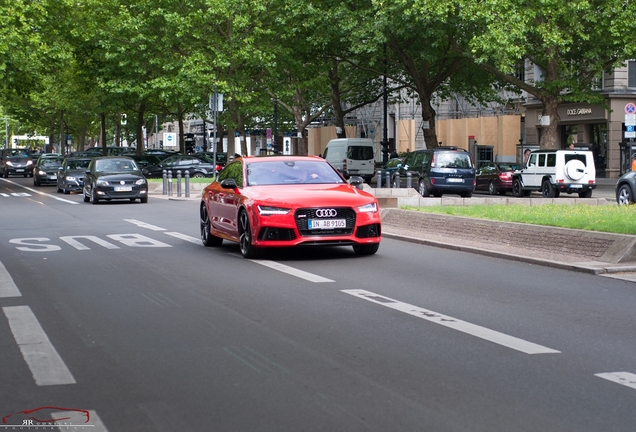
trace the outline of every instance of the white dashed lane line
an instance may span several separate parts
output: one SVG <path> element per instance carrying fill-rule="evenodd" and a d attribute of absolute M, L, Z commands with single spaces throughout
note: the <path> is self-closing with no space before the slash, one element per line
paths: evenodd
<path fill-rule="evenodd" d="M 15 284 L 12 278 L 2 263 L 0 261 L 0 298 L 15 297 L 21 297 L 21 293 Z"/>
<path fill-rule="evenodd" d="M 552 349 L 530 342 L 493 330 L 440 314 L 436 312 L 405 303 L 371 292 L 364 290 L 342 290 L 342 292 L 407 314 L 483 339 L 528 354 L 540 354 L 561 353 L 559 351 Z"/>
<path fill-rule="evenodd" d="M 31 371 L 37 385 L 42 386 L 68 384 L 75 384 L 75 380 L 66 365 L 53 346 L 29 306 L 14 306 L 12 307 L 3 307 L 4 313 L 8 320 L 10 328 L 19 347 L 23 357 Z"/>
<path fill-rule="evenodd" d="M 27 187 L 15 182 L 6 179 L 0 178 L 0 180 L 10 183 L 14 185 L 22 188 L 39 195 L 47 196 L 56 200 L 67 203 L 75 205 L 79 204 L 79 202 L 77 202 L 58 197 L 54 195 L 47 193 L 31 188 Z"/>
<path fill-rule="evenodd" d="M 629 387 L 636 390 L 636 374 L 631 373 L 627 372 L 611 372 L 609 373 L 601 373 L 595 374 L 595 376 Z"/>

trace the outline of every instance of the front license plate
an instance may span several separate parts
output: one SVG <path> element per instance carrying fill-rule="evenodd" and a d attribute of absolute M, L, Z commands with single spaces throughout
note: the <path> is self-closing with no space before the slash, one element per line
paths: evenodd
<path fill-rule="evenodd" d="M 51 175 L 53 176 L 49 176 L 48 179 L 52 180 L 56 180 L 57 178 L 57 176 L 55 175 Z"/>
<path fill-rule="evenodd" d="M 114 191 L 117 192 L 128 192 L 132 191 L 132 187 L 128 186 L 116 186 L 118 187 L 114 187 Z"/>
<path fill-rule="evenodd" d="M 346 228 L 346 219 L 334 219 L 330 220 L 314 219 L 310 219 L 308 222 L 308 229 L 325 229 L 342 228 Z"/>
<path fill-rule="evenodd" d="M 448 177 L 447 182 L 452 183 L 463 183 L 463 179 L 459 178 L 449 178 Z"/>
<path fill-rule="evenodd" d="M 16 169 L 16 172 L 23 172 L 26 170 L 22 169 Z"/>

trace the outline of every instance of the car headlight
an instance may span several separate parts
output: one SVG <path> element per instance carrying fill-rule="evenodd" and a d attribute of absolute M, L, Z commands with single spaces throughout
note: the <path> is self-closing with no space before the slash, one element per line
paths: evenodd
<path fill-rule="evenodd" d="M 256 207 L 258 207 L 259 213 L 261 215 L 267 216 L 268 215 L 284 215 L 289 213 L 291 209 L 285 208 L 266 206 L 260 206 L 260 205 Z"/>
<path fill-rule="evenodd" d="M 97 180 L 96 183 L 97 186 L 107 186 L 109 185 L 108 181 L 104 180 Z"/>
<path fill-rule="evenodd" d="M 68 181 L 76 181 L 77 179 L 75 177 L 71 176 L 67 176 L 66 179 Z"/>
<path fill-rule="evenodd" d="M 140 179 L 135 182 L 136 185 L 141 185 L 146 184 L 146 180 L 144 179 Z"/>
<path fill-rule="evenodd" d="M 11 166 L 13 166 L 13 163 L 9 161 L 8 162 L 7 160 L 6 165 Z"/>
<path fill-rule="evenodd" d="M 27 165 L 32 165 L 33 162 L 30 160 L 28 161 L 27 161 L 26 165 L 29 166 Z"/>
<path fill-rule="evenodd" d="M 44 176 L 42 175 L 46 175 L 46 172 L 41 170 L 37 172 L 39 173 L 37 174 Z"/>
<path fill-rule="evenodd" d="M 378 208 L 377 209 L 377 205 L 374 201 L 374 203 L 367 204 L 362 206 L 358 206 L 357 208 L 359 212 L 377 212 Z"/>

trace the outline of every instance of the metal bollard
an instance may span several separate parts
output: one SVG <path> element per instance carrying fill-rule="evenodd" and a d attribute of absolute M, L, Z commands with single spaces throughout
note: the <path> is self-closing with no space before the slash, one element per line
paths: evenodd
<path fill-rule="evenodd" d="M 391 182 L 391 177 L 389 172 L 388 171 L 385 175 L 385 183 L 387 188 L 391 188 L 392 187 Z"/>
<path fill-rule="evenodd" d="M 168 180 L 168 196 L 172 196 L 172 171 L 168 171 L 167 182 Z"/>
<path fill-rule="evenodd" d="M 190 197 L 190 178 L 189 171 L 186 171 L 185 174 L 185 197 Z"/>
<path fill-rule="evenodd" d="M 163 170 L 162 174 L 163 182 L 163 189 L 162 193 L 163 195 L 167 195 L 167 174 L 166 170 Z"/>
<path fill-rule="evenodd" d="M 181 197 L 181 180 L 182 176 L 181 174 L 181 170 L 177 170 L 177 197 Z"/>
<path fill-rule="evenodd" d="M 395 178 L 395 186 L 396 188 L 400 188 L 401 187 L 401 183 L 400 174 L 398 173 L 396 173 Z"/>
<path fill-rule="evenodd" d="M 382 172 L 383 171 L 379 170 L 377 172 L 377 179 L 376 188 L 381 188 L 382 186 Z"/>
<path fill-rule="evenodd" d="M 412 175 L 409 171 L 406 175 L 406 186 L 409 190 L 412 186 Z"/>

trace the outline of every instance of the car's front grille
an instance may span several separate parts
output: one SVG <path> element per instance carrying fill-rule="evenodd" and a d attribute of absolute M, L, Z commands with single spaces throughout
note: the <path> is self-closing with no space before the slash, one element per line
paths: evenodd
<path fill-rule="evenodd" d="M 356 220 L 356 213 L 352 208 L 346 207 L 331 207 L 329 208 L 310 208 L 298 209 L 295 214 L 295 219 L 298 230 L 302 236 L 350 235 L 353 231 Z M 322 229 L 309 229 L 309 220 L 340 220 L 345 219 L 345 227 Z M 319 216 L 318 213 L 324 213 Z"/>

